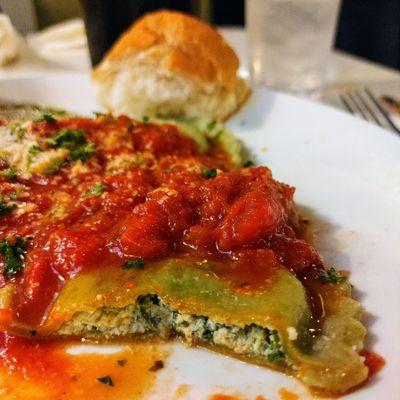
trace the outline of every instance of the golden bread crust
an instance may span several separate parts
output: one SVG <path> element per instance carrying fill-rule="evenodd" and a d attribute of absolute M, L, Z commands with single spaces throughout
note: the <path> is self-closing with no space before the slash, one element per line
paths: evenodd
<path fill-rule="evenodd" d="M 237 71 L 239 64 L 236 54 L 224 40 L 220 34 L 209 25 L 188 15 L 176 12 L 162 10 L 148 14 L 137 21 L 120 37 L 102 61 L 117 62 L 132 54 L 146 50 L 153 46 L 160 45 L 168 45 L 172 50 L 161 59 L 161 66 L 169 70 L 187 75 L 198 79 L 203 82 L 216 83 L 229 88 L 234 87 L 237 81 Z M 98 67 L 94 72 L 94 78 L 100 72 Z"/>

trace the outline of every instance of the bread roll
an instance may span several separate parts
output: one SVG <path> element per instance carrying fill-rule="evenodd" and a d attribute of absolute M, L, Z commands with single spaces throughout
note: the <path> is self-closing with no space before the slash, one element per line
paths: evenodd
<path fill-rule="evenodd" d="M 146 15 L 133 24 L 117 41 L 99 65 L 94 69 L 93 78 L 96 92 L 102 105 L 112 113 L 125 114 L 137 118 L 144 116 L 168 116 L 205 117 L 223 120 L 235 110 L 245 99 L 249 90 L 246 82 L 237 75 L 239 63 L 236 54 L 216 30 L 195 18 L 181 13 L 168 11 L 159 11 Z"/>

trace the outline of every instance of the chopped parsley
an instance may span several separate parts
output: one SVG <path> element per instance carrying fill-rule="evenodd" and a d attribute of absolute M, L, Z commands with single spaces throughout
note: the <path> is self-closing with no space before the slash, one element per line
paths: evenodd
<path fill-rule="evenodd" d="M 41 122 L 45 121 L 50 124 L 52 124 L 56 122 L 57 121 L 53 116 L 51 113 L 44 113 L 39 117 L 34 120 L 34 122 Z"/>
<path fill-rule="evenodd" d="M 4 275 L 8 280 L 14 276 L 24 267 L 24 263 L 26 255 L 26 251 L 25 242 L 21 237 L 15 237 L 11 239 L 5 238 L 0 242 L 0 255 L 5 256 L 5 264 Z"/>
<path fill-rule="evenodd" d="M 203 170 L 202 168 L 202 174 L 205 178 L 210 179 L 212 179 L 216 177 L 217 175 L 217 170 L 215 168 L 211 169 L 204 168 Z"/>
<path fill-rule="evenodd" d="M 56 135 L 51 138 L 47 139 L 47 142 L 50 146 L 58 148 L 63 148 L 69 150 L 71 159 L 75 161 L 76 160 L 86 161 L 93 153 L 95 150 L 95 144 L 87 141 L 86 136 L 84 131 L 79 129 L 72 130 L 68 129 L 61 129 Z"/>
<path fill-rule="evenodd" d="M 134 268 L 143 269 L 145 264 L 143 259 L 141 258 L 137 258 L 135 259 L 129 260 L 122 264 L 122 269 L 129 269 Z"/>
<path fill-rule="evenodd" d="M 27 159 L 27 165 L 30 166 L 35 158 L 35 156 L 41 152 L 42 152 L 42 150 L 38 145 L 34 145 L 29 149 L 28 154 L 29 152 Z"/>
<path fill-rule="evenodd" d="M 94 111 L 93 110 L 93 114 L 98 118 L 107 116 L 107 114 L 102 112 Z"/>
<path fill-rule="evenodd" d="M 122 367 L 126 365 L 127 363 L 127 359 L 118 359 L 117 362 L 118 365 Z"/>
<path fill-rule="evenodd" d="M 16 179 L 17 178 L 17 174 L 14 168 L 11 167 L 7 169 L 0 172 L 0 176 L 1 176 L 8 180 L 12 181 Z"/>
<path fill-rule="evenodd" d="M 13 211 L 16 207 L 16 205 L 14 204 L 9 204 L 4 201 L 2 196 L 0 194 L 0 218 L 9 213 Z"/>
<path fill-rule="evenodd" d="M 147 116 L 143 116 L 142 120 L 145 124 L 149 122 L 150 118 Z"/>
<path fill-rule="evenodd" d="M 106 375 L 106 376 L 98 378 L 97 377 L 97 381 L 98 381 L 106 385 L 111 386 L 112 386 L 113 388 L 114 384 L 110 375 Z"/>
<path fill-rule="evenodd" d="M 94 143 L 88 143 L 88 144 L 75 150 L 70 150 L 71 157 L 73 160 L 77 160 L 86 161 L 94 152 L 96 147 Z"/>
<path fill-rule="evenodd" d="M 162 360 L 156 360 L 153 365 L 149 369 L 149 371 L 154 372 L 155 372 L 163 368 L 164 366 L 164 364 Z"/>
<path fill-rule="evenodd" d="M 33 155 L 37 154 L 43 151 L 42 150 L 38 145 L 34 145 L 29 149 L 29 153 Z"/>
<path fill-rule="evenodd" d="M 337 271 L 332 267 L 327 270 L 320 270 L 318 274 L 318 280 L 322 283 L 327 284 L 331 283 L 336 284 L 341 283 L 347 280 L 348 279 L 344 276 L 343 276 Z"/>
<path fill-rule="evenodd" d="M 250 160 L 246 161 L 244 164 L 243 162 L 243 166 L 244 168 L 254 166 L 255 164 L 253 161 Z"/>
<path fill-rule="evenodd" d="M 102 195 L 105 189 L 105 184 L 101 182 L 94 184 L 91 188 L 85 191 L 83 195 L 85 197 L 97 197 Z"/>

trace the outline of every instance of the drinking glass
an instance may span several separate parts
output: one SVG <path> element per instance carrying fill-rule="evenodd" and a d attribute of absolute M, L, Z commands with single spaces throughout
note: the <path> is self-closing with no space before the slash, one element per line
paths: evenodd
<path fill-rule="evenodd" d="M 252 81 L 255 85 L 264 85 L 277 90 L 296 93 L 304 95 L 312 95 L 321 91 L 326 80 L 328 63 L 334 37 L 338 13 L 340 6 L 340 0 L 246 0 L 246 26 L 250 65 L 250 73 Z"/>

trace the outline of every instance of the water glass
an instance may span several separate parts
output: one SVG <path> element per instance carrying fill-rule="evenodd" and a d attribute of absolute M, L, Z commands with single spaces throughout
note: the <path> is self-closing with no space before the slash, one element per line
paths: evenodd
<path fill-rule="evenodd" d="M 312 95 L 321 91 L 326 81 L 328 62 L 335 32 L 337 18 L 341 0 L 246 0 L 246 26 L 250 65 L 250 74 L 254 85 L 264 85 L 277 90 L 297 93 L 304 95 Z"/>

